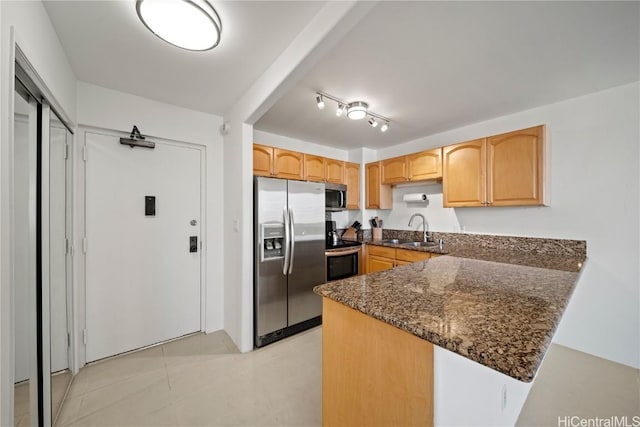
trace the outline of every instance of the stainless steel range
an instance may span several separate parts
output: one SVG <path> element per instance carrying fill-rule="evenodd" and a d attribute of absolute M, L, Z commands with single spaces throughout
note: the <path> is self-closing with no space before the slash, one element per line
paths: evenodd
<path fill-rule="evenodd" d="M 357 275 L 361 272 L 362 267 L 361 262 L 362 257 L 361 244 L 360 242 L 344 240 L 338 238 L 335 221 L 326 221 L 325 225 L 326 237 L 325 264 L 325 278 L 327 282 L 346 278 Z"/>

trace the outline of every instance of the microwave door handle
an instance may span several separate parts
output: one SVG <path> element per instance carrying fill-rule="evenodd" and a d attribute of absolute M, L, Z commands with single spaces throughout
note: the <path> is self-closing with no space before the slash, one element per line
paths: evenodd
<path fill-rule="evenodd" d="M 290 238 L 290 248 L 289 267 L 288 274 L 292 274 L 294 262 L 295 241 L 294 224 L 295 226 L 293 214 L 293 210 L 289 208 L 289 216 Z"/>
<path fill-rule="evenodd" d="M 288 212 L 286 206 L 283 209 L 284 236 L 284 249 L 285 251 L 283 259 L 283 275 L 287 276 L 287 272 L 289 264 L 290 245 L 289 242 L 289 219 Z"/>
<path fill-rule="evenodd" d="M 340 208 L 344 208 L 345 207 L 344 198 L 344 193 L 343 191 L 339 191 L 340 197 Z"/>

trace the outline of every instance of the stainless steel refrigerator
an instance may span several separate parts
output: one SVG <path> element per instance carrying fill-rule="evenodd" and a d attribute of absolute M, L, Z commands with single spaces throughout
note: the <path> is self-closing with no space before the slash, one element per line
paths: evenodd
<path fill-rule="evenodd" d="M 271 178 L 255 177 L 254 182 L 254 330 L 254 345 L 259 347 L 321 323 L 321 298 L 313 292 L 313 287 L 324 282 L 325 218 L 325 184 Z"/>

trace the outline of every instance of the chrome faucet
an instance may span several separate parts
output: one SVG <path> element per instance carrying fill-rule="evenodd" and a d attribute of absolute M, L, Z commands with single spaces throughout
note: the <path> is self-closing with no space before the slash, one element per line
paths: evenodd
<path fill-rule="evenodd" d="M 408 224 L 410 228 L 415 217 L 419 217 L 422 219 L 423 231 L 423 239 L 424 243 L 429 241 L 429 237 L 427 227 L 427 223 L 425 218 L 422 214 L 418 213 L 416 213 L 412 215 Z"/>

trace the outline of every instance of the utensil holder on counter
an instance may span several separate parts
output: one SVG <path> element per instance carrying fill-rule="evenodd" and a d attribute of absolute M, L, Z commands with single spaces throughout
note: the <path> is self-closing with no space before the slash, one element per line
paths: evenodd
<path fill-rule="evenodd" d="M 382 240 L 382 228 L 378 228 L 380 227 L 376 228 L 372 228 L 372 239 L 375 240 Z"/>

